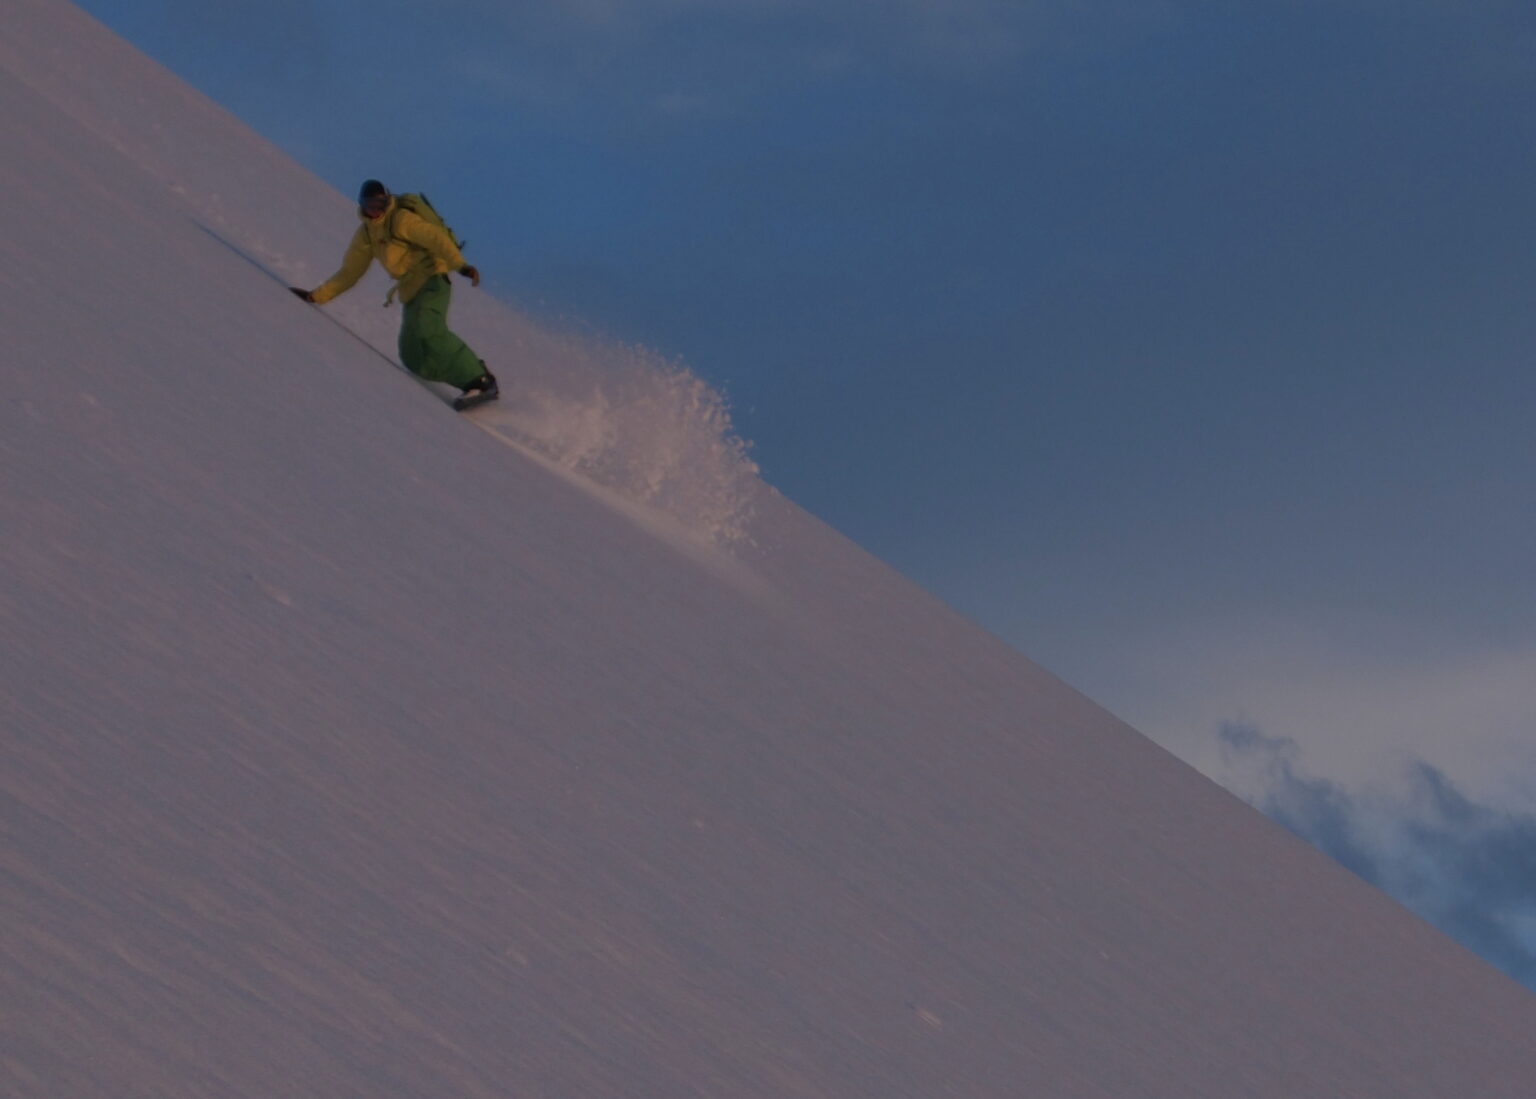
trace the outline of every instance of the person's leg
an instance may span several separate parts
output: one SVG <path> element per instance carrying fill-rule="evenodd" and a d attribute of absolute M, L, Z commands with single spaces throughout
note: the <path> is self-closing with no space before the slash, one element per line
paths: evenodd
<path fill-rule="evenodd" d="M 448 328 L 447 315 L 451 297 L 451 286 L 445 277 L 436 275 L 405 306 L 399 341 L 399 350 L 402 363 L 415 374 L 429 381 L 440 382 L 465 389 L 485 373 L 484 364 L 464 342 Z"/>

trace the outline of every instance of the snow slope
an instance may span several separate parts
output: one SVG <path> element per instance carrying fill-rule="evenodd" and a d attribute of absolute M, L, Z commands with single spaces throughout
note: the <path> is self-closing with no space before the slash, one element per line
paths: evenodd
<path fill-rule="evenodd" d="M 59 0 L 9 0 L 0 32 L 0 181 L 6 229 L 0 236 L 0 913 L 0 1094 L 21 1099 L 363 1096 L 1098 1097 L 1523 1097 L 1536 1073 L 1536 1015 L 1530 995 L 759 484 L 707 388 L 646 354 L 549 333 L 466 288 L 456 298 L 463 329 L 512 384 L 507 406 L 470 422 L 383 361 L 395 321 L 368 286 L 321 314 L 280 289 L 327 274 L 348 232 L 349 204 L 176 80 Z"/>

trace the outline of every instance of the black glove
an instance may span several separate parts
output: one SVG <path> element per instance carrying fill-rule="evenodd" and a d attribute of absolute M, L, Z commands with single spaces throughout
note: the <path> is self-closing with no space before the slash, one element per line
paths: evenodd
<path fill-rule="evenodd" d="M 307 303 L 314 304 L 314 297 L 311 291 L 296 287 L 289 287 L 289 291 Z"/>
<path fill-rule="evenodd" d="M 473 286 L 478 287 L 480 280 L 479 272 L 473 265 L 466 265 L 460 268 L 459 273 L 463 276 L 471 280 Z"/>

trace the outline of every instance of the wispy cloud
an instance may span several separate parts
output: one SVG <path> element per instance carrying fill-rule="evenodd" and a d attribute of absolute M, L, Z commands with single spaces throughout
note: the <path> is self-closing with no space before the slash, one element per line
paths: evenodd
<path fill-rule="evenodd" d="M 1157 0 L 881 0 L 567 0 L 532 6 L 460 0 L 449 11 L 478 30 L 473 69 L 503 92 L 536 103 L 597 95 L 610 104 L 620 95 L 633 106 L 664 111 L 684 98 L 693 107 L 708 95 L 720 109 L 736 109 L 811 83 L 870 73 L 971 81 L 999 72 L 1046 47 L 1071 42 L 1079 46 L 1116 38 L 1163 16 L 1171 8 Z M 486 39 L 487 28 L 502 31 Z"/>
<path fill-rule="evenodd" d="M 1300 751 L 1294 740 L 1266 735 L 1252 726 L 1226 724 L 1220 732 L 1229 785 L 1267 815 L 1391 895 L 1473 951 L 1527 985 L 1536 988 L 1536 815 L 1500 809 L 1469 799 L 1442 771 L 1422 761 L 1412 764 L 1398 792 L 1353 793 L 1335 782 L 1306 773 L 1300 763 Z"/>
<path fill-rule="evenodd" d="M 1252 610 L 1239 617 L 1222 616 L 1151 628 L 1136 623 L 1113 632 L 1107 663 L 1119 669 L 1116 682 L 1082 684 L 1138 728 L 1214 776 L 1219 766 L 1211 733 L 1225 723 L 1241 723 L 1302 744 L 1314 772 L 1353 783 L 1421 759 L 1442 770 L 1472 796 L 1512 805 L 1536 793 L 1536 649 L 1529 644 L 1495 645 L 1438 620 L 1376 617 L 1353 610 L 1313 611 L 1302 617 Z"/>

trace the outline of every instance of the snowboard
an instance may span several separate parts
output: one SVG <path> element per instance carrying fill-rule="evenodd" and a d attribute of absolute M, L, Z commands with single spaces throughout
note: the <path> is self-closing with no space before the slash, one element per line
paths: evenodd
<path fill-rule="evenodd" d="M 499 399 L 499 393 L 493 393 L 487 394 L 483 393 L 467 396 L 461 396 L 453 399 L 452 404 L 453 409 L 462 412 Z"/>

